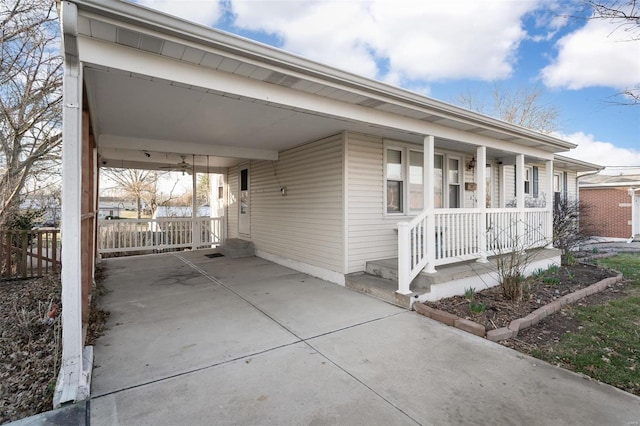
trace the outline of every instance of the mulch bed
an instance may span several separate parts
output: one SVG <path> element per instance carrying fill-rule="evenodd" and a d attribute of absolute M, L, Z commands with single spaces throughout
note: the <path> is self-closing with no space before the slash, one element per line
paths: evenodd
<path fill-rule="evenodd" d="M 574 266 L 561 267 L 553 274 L 548 273 L 543 277 L 527 281 L 524 300 L 518 303 L 505 299 L 501 292 L 500 286 L 482 290 L 477 289 L 473 297 L 474 303 L 485 305 L 485 311 L 480 313 L 473 313 L 470 309 L 470 301 L 463 296 L 457 296 L 434 302 L 425 302 L 429 306 L 484 325 L 487 331 L 508 326 L 511 321 L 526 316 L 535 310 L 565 295 L 576 291 L 609 277 L 615 276 L 616 272 L 589 265 L 578 264 Z"/>

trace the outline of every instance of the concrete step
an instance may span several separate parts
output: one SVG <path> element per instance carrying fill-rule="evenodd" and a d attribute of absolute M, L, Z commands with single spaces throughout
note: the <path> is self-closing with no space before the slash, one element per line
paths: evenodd
<path fill-rule="evenodd" d="M 220 248 L 220 252 L 227 256 L 231 258 L 250 257 L 255 255 L 255 248 L 253 242 L 245 240 L 239 239 L 227 239 L 224 243 Z"/>
<path fill-rule="evenodd" d="M 397 306 L 407 309 L 411 309 L 412 300 L 413 295 L 401 295 L 396 293 L 397 287 L 397 282 L 369 274 L 364 273 L 348 275 L 345 280 L 345 286 L 362 293 L 367 294 Z"/>
<path fill-rule="evenodd" d="M 385 259 L 367 262 L 365 271 L 369 274 L 393 281 L 397 287 L 398 278 L 397 273 L 398 258 L 391 258 L 389 259 Z M 430 287 L 434 281 L 432 274 L 420 273 L 412 282 L 410 288 L 413 292 L 422 294 L 430 291 Z"/>

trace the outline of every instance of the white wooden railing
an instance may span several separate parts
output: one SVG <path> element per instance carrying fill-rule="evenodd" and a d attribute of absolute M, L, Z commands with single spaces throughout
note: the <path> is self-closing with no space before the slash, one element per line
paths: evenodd
<path fill-rule="evenodd" d="M 530 208 L 521 210 L 509 208 L 496 209 L 436 209 L 431 216 L 425 211 L 408 222 L 398 222 L 398 293 L 409 294 L 411 281 L 427 266 L 431 265 L 430 271 L 434 271 L 434 266 L 448 264 L 468 260 L 486 258 L 487 255 L 497 255 L 506 253 L 518 247 L 529 249 L 548 245 L 550 241 L 552 222 L 552 212 L 545 208 Z M 430 218 L 434 223 L 429 226 Z"/>
<path fill-rule="evenodd" d="M 158 219 L 138 219 L 102 220 L 98 221 L 98 253 L 107 253 L 156 250 L 184 248 L 192 248 L 207 247 L 222 244 L 223 240 L 223 218 L 169 218 L 162 218 Z"/>

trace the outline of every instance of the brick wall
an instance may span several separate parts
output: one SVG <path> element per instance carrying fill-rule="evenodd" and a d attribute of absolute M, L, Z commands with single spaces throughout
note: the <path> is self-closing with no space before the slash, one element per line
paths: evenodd
<path fill-rule="evenodd" d="M 580 188 L 579 193 L 580 202 L 587 210 L 588 220 L 592 229 L 589 232 L 595 236 L 619 238 L 627 238 L 631 236 L 631 199 L 626 188 Z"/>

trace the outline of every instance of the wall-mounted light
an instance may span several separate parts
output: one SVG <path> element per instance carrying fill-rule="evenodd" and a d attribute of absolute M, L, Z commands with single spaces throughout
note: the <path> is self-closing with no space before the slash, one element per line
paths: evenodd
<path fill-rule="evenodd" d="M 469 170 L 470 171 L 475 169 L 477 163 L 475 157 L 475 155 L 467 164 L 467 170 Z"/>
<path fill-rule="evenodd" d="M 288 187 L 284 186 L 280 188 L 280 191 L 282 196 L 286 196 L 287 194 L 287 188 Z"/>
<path fill-rule="evenodd" d="M 151 154 L 149 152 L 145 151 L 144 152 L 145 157 L 150 158 L 151 156 Z"/>

